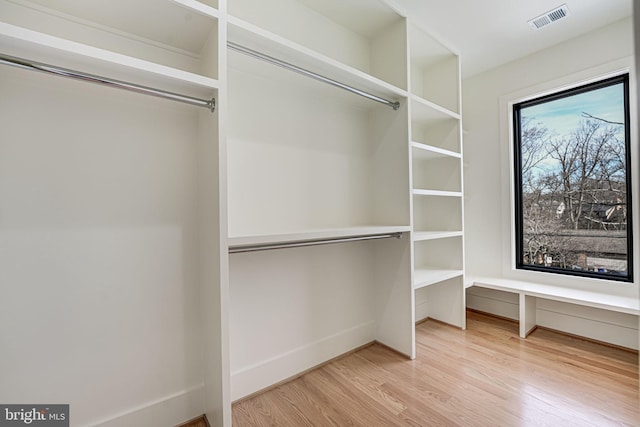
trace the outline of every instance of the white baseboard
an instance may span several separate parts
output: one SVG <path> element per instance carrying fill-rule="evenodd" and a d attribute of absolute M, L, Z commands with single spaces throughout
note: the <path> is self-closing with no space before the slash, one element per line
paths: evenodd
<path fill-rule="evenodd" d="M 637 328 L 633 329 L 628 327 L 610 324 L 589 319 L 575 317 L 561 313 L 538 310 L 537 314 L 539 326 L 548 328 L 606 343 L 631 349 L 639 350 L 639 337 Z"/>
<path fill-rule="evenodd" d="M 540 301 L 536 310 L 536 321 L 537 325 L 559 331 L 635 350 L 639 350 L 639 333 L 637 316 L 600 309 L 553 301 Z M 517 319 L 517 303 L 510 301 L 508 293 L 492 290 L 484 290 L 479 291 L 467 292 L 467 307 L 480 311 L 504 317 Z"/>
<path fill-rule="evenodd" d="M 185 390 L 127 410 L 106 419 L 98 420 L 91 423 L 91 426 L 100 427 L 138 427 L 143 426 L 166 427 L 172 427 L 199 416 L 204 413 L 204 385 L 199 385 Z"/>
<path fill-rule="evenodd" d="M 415 305 L 415 321 L 418 322 L 427 319 L 429 315 L 428 303 L 426 299 L 419 299 L 416 294 Z"/>
<path fill-rule="evenodd" d="M 466 304 L 467 308 L 490 313 L 499 316 L 515 320 L 519 320 L 519 306 L 518 295 L 484 288 L 467 288 Z"/>
<path fill-rule="evenodd" d="M 231 373 L 231 400 L 235 401 L 304 372 L 325 362 L 371 342 L 375 339 L 375 322 L 367 322 L 283 353 L 271 358 L 241 369 Z"/>

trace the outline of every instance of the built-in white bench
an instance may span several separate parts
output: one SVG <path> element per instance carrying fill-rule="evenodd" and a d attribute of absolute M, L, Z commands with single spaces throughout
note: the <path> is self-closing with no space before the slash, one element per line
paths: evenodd
<path fill-rule="evenodd" d="M 536 309 L 537 299 L 541 298 L 613 311 L 640 316 L 640 302 L 639 298 L 611 295 L 602 293 L 523 281 L 498 278 L 475 277 L 467 279 L 467 285 L 519 294 L 519 334 L 523 339 L 536 328 Z"/>

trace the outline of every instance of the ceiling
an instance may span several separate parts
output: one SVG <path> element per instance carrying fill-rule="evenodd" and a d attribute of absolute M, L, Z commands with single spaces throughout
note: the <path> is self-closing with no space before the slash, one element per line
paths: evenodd
<path fill-rule="evenodd" d="M 397 4 L 415 20 L 419 21 L 436 36 L 460 54 L 463 77 L 468 77 L 575 37 L 632 15 L 633 0 L 396 0 Z M 557 22 L 536 30 L 531 29 L 527 21 L 551 10 L 565 3 L 570 11 L 569 16 Z"/>

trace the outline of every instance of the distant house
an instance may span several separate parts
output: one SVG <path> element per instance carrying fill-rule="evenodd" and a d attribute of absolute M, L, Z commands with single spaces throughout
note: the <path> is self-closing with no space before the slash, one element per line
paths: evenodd
<path fill-rule="evenodd" d="M 564 261 L 568 261 L 576 269 L 605 272 L 627 272 L 627 240 L 625 231 L 596 229 L 594 230 L 563 230 L 554 234 L 553 244 L 547 248 L 548 252 L 537 257 L 536 264 L 550 265 Z"/>

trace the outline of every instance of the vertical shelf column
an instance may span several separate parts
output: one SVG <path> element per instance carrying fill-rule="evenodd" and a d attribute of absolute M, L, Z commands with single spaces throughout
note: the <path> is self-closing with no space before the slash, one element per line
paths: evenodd
<path fill-rule="evenodd" d="M 195 3 L 200 2 L 217 6 L 218 20 L 215 37 L 210 35 L 203 46 L 203 67 L 206 72 L 218 76 L 219 86 L 214 121 L 200 115 L 199 175 L 200 225 L 201 232 L 200 237 L 201 305 L 204 354 L 203 369 L 204 397 L 204 412 L 211 425 L 227 427 L 232 426 L 232 414 L 230 384 L 229 315 L 230 298 L 229 293 L 229 261 L 228 248 L 227 161 L 228 83 L 227 54 L 227 0 L 201 0 Z M 172 0 L 189 3 L 194 0 Z"/>
<path fill-rule="evenodd" d="M 413 281 L 417 319 L 433 318 L 462 328 L 466 327 L 464 279 L 464 225 L 460 99 L 460 69 L 458 56 L 422 29 L 412 24 L 409 29 L 410 75 L 410 115 L 412 174 Z"/>

